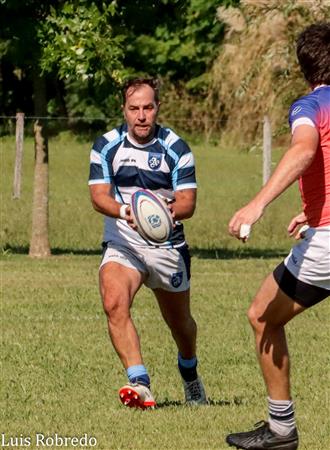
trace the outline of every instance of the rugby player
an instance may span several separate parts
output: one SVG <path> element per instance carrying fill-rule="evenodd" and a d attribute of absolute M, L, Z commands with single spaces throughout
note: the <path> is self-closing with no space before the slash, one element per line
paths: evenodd
<path fill-rule="evenodd" d="M 309 93 L 293 103 L 289 113 L 289 121 L 292 133 L 292 141 L 290 147 L 281 160 L 270 179 L 254 198 L 244 207 L 235 213 L 229 224 L 229 233 L 239 239 L 246 240 L 246 236 L 240 234 L 241 226 L 253 225 L 263 214 L 266 207 L 298 179 L 304 211 L 292 219 L 288 227 L 289 234 L 301 240 L 291 251 L 284 261 L 266 278 L 255 297 L 247 314 L 255 335 L 257 356 L 261 367 L 268 394 L 268 421 L 256 424 L 257 428 L 251 431 L 231 434 L 226 437 L 227 444 L 240 449 L 278 449 L 294 450 L 298 448 L 298 434 L 295 420 L 294 407 L 290 392 L 289 357 L 284 328 L 285 324 L 298 314 L 315 305 L 330 295 L 330 22 L 313 24 L 302 32 L 297 41 L 297 55 L 300 67 L 311 89 Z"/>
<path fill-rule="evenodd" d="M 122 91 L 125 123 L 99 137 L 95 142 L 91 151 L 89 185 L 92 204 L 96 210 L 105 216 L 104 237 L 104 252 L 99 271 L 99 283 L 111 341 L 127 373 L 128 383 L 119 390 L 119 398 L 125 406 L 143 408 L 154 407 L 156 403 L 150 388 L 150 378 L 141 353 L 139 337 L 131 316 L 130 311 L 135 296 L 143 284 L 153 290 L 163 317 L 171 332 L 178 349 L 178 366 L 183 382 L 186 403 L 191 404 L 203 404 L 207 402 L 204 387 L 197 373 L 196 341 L 197 327 L 190 310 L 190 256 L 181 220 L 190 218 L 195 211 L 197 189 L 193 154 L 187 144 L 170 129 L 159 125 L 156 121 L 160 105 L 158 82 L 154 79 L 137 79 L 128 80 Z M 162 196 L 168 201 L 175 223 L 174 231 L 169 241 L 158 245 L 142 238 L 134 228 L 129 204 L 132 194 L 142 187 Z"/>

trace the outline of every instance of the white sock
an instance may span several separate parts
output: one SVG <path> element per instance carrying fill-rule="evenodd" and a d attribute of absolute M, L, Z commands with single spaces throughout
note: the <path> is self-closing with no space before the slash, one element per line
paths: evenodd
<path fill-rule="evenodd" d="M 270 429 L 277 434 L 283 436 L 287 436 L 290 432 L 294 430 L 296 426 L 294 414 L 293 402 L 290 400 L 274 400 L 268 397 L 269 420 L 268 420 Z"/>

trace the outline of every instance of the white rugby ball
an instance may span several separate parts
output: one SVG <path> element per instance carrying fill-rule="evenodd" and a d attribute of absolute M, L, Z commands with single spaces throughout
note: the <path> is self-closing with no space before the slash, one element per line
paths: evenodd
<path fill-rule="evenodd" d="M 142 237 L 153 242 L 162 243 L 168 240 L 171 236 L 173 228 L 173 222 L 171 214 L 164 201 L 149 190 L 144 189 L 140 189 L 133 194 L 131 198 L 131 211 L 137 230 Z"/>

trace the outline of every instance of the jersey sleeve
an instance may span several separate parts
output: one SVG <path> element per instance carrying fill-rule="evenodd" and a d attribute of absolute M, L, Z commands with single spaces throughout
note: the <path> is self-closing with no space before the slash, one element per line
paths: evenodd
<path fill-rule="evenodd" d="M 109 146 L 109 142 L 102 136 L 95 141 L 91 150 L 90 155 L 90 162 L 89 185 L 98 184 L 111 184 L 111 179 L 112 175 L 111 170 L 112 170 L 107 161 L 107 147 Z"/>
<path fill-rule="evenodd" d="M 307 97 L 303 97 L 292 104 L 289 113 L 289 123 L 292 134 L 296 127 L 300 125 L 309 125 L 313 127 L 317 127 L 317 123 L 318 111 L 319 110 L 317 102 L 310 98 L 306 96 Z"/>
<path fill-rule="evenodd" d="M 178 159 L 175 165 L 174 169 L 172 173 L 172 179 L 173 187 L 174 191 L 193 188 L 197 188 L 195 169 L 195 163 L 193 154 L 190 148 L 184 141 L 180 140 L 175 145 L 179 151 L 177 151 Z"/>

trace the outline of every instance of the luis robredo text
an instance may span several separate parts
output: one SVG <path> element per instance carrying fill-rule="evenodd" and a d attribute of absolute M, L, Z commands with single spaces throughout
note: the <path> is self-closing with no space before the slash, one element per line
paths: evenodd
<path fill-rule="evenodd" d="M 46 447 L 81 447 L 79 448 L 88 447 L 96 447 L 97 443 L 97 438 L 90 436 L 86 433 L 80 436 L 62 436 L 57 433 L 51 435 L 47 435 L 42 433 L 37 433 L 33 436 L 25 436 L 21 434 L 14 436 L 1 433 L 1 446 L 4 447 L 14 448 L 25 447 Z"/>

